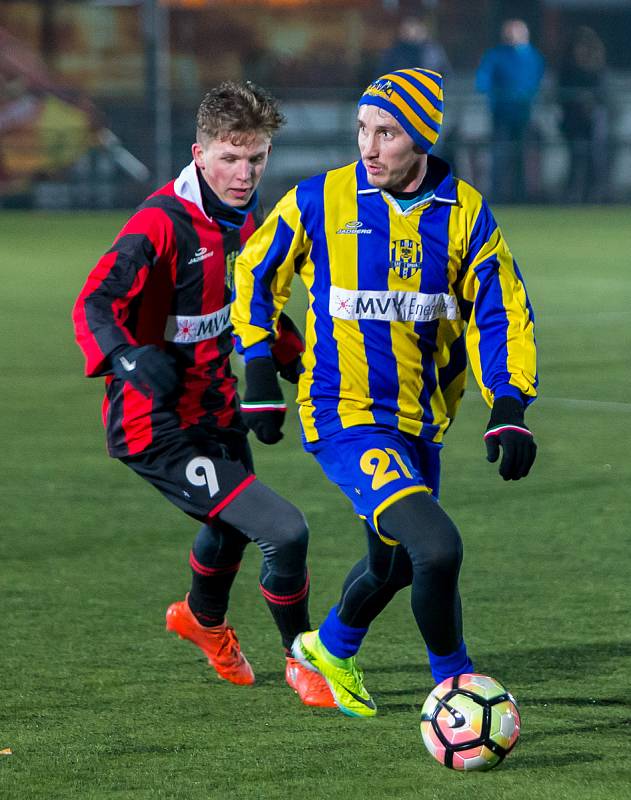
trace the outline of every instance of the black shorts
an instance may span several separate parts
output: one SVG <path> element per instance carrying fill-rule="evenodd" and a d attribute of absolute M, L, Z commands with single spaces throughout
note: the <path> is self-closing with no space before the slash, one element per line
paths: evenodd
<path fill-rule="evenodd" d="M 251 451 L 245 435 L 229 431 L 216 431 L 210 432 L 197 428 L 190 428 L 170 433 L 145 450 L 135 455 L 122 457 L 120 460 L 149 482 L 169 500 L 193 518 L 205 522 L 215 516 L 255 479 Z"/>

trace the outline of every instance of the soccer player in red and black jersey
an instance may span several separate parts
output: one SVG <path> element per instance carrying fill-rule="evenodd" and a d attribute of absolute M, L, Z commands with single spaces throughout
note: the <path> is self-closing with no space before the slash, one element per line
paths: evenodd
<path fill-rule="evenodd" d="M 93 269 L 72 311 L 77 341 L 86 358 L 86 374 L 91 377 L 105 376 L 106 388 L 103 412 L 109 455 L 120 459 L 183 511 L 203 523 L 190 552 L 192 588 L 183 601 L 173 603 L 167 611 L 167 629 L 199 646 L 220 676 L 236 684 L 253 684 L 254 674 L 226 617 L 229 594 L 247 544 L 255 541 L 264 556 L 259 586 L 280 632 L 286 655 L 286 680 L 306 705 L 334 706 L 333 698 L 324 680 L 291 657 L 289 649 L 295 635 L 310 628 L 308 613 L 307 525 L 300 511 L 256 479 L 229 360 L 233 347 L 230 310 L 234 259 L 258 223 L 256 190 L 271 151 L 271 137 L 284 121 L 276 101 L 256 85 L 226 82 L 206 94 L 198 110 L 196 142 L 192 146 L 193 161 L 176 178 L 147 198 L 125 225 L 111 247 Z M 297 382 L 301 340 L 286 318 L 275 342 L 280 373 Z"/>

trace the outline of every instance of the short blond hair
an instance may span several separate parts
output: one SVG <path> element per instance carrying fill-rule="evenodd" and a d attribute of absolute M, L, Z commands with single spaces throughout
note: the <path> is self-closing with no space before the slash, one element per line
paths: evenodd
<path fill-rule="evenodd" d="M 224 81 L 205 95 L 198 109 L 196 118 L 197 138 L 204 137 L 211 139 L 230 139 L 234 141 L 240 141 L 253 135 L 260 134 L 271 137 L 286 121 L 279 109 L 279 102 L 265 90 L 249 81 L 242 83 Z"/>

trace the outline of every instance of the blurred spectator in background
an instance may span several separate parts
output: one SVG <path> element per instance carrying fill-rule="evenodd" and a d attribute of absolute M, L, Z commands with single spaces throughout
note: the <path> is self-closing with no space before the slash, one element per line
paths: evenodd
<path fill-rule="evenodd" d="M 405 68 L 421 67 L 440 73 L 444 76 L 449 74 L 451 66 L 444 47 L 432 38 L 428 24 L 421 18 L 409 15 L 402 18 L 398 28 L 397 38 L 381 55 L 378 69 L 379 73 L 386 73 Z"/>
<path fill-rule="evenodd" d="M 26 191 L 33 180 L 61 171 L 74 163 L 97 142 L 104 123 L 102 116 L 88 98 L 53 76 L 43 62 L 18 39 L 0 27 L 0 196 Z"/>
<path fill-rule="evenodd" d="M 604 45 L 597 33 L 590 27 L 580 26 L 572 35 L 560 66 L 558 77 L 559 99 L 562 112 L 561 129 L 568 142 L 570 155 L 568 179 L 566 188 L 568 199 L 581 202 L 588 201 L 597 202 L 605 199 L 607 183 L 607 164 L 608 116 L 606 98 L 606 53 Z"/>
<path fill-rule="evenodd" d="M 484 53 L 476 75 L 476 88 L 488 97 L 492 121 L 492 162 L 491 193 L 493 200 L 501 202 L 518 202 L 526 199 L 525 184 L 525 147 L 530 126 L 531 112 L 544 72 L 544 60 L 541 54 L 530 42 L 529 28 L 523 20 L 511 19 L 503 23 L 501 31 L 501 44 L 488 50 Z"/>
<path fill-rule="evenodd" d="M 431 36 L 429 24 L 419 16 L 407 15 L 400 20 L 397 37 L 390 47 L 383 51 L 379 59 L 376 69 L 370 73 L 378 72 L 383 74 L 402 69 L 418 67 L 440 73 L 445 81 L 452 68 L 444 47 Z M 452 110 L 451 117 L 445 118 L 442 136 L 436 151 L 443 158 L 449 161 L 454 161 L 456 157 L 453 145 L 457 137 L 457 124 L 455 114 Z"/>

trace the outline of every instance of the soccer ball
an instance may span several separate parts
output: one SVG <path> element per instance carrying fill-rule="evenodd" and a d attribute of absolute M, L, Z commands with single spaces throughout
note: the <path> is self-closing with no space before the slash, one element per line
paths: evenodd
<path fill-rule="evenodd" d="M 424 743 L 431 755 L 443 765 L 455 770 L 488 770 L 500 763 L 514 747 L 520 734 L 520 715 L 515 700 L 502 684 L 489 676 L 478 674 L 463 674 L 443 681 L 432 690 L 422 708 L 420 726 Z"/>

